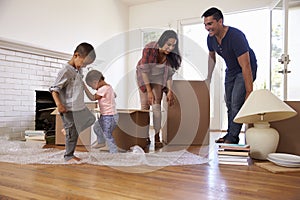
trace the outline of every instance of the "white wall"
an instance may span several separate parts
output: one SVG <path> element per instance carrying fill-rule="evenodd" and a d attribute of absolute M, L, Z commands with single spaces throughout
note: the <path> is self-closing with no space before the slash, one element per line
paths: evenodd
<path fill-rule="evenodd" d="M 247 10 L 256 8 L 267 7 L 274 1 L 272 0 L 253 0 L 249 1 L 233 0 L 193 0 L 165 0 L 163 1 L 154 2 L 147 4 L 134 6 L 130 7 L 129 26 L 131 29 L 149 27 L 156 27 L 167 28 L 171 26 L 171 28 L 177 28 L 177 20 L 201 17 L 204 11 L 210 7 L 214 6 L 219 8 L 224 12 L 233 12 L 243 10 Z"/>
<path fill-rule="evenodd" d="M 117 0 L 41 0 L 0 0 L 0 37 L 27 43 L 48 49 L 60 51 L 68 53 L 72 53 L 77 44 L 82 41 L 86 41 L 91 42 L 95 46 L 99 45 L 116 33 L 122 32 L 128 30 L 128 7 Z"/>

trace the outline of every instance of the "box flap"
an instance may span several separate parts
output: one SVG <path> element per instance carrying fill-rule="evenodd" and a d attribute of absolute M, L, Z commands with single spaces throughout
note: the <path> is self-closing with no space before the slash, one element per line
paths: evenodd
<path fill-rule="evenodd" d="M 59 114 L 57 107 L 52 113 L 51 111 L 51 115 L 55 115 Z"/>
<path fill-rule="evenodd" d="M 117 112 L 120 113 L 129 113 L 130 114 L 136 112 L 151 112 L 149 110 L 145 110 L 135 109 L 117 109 Z"/>

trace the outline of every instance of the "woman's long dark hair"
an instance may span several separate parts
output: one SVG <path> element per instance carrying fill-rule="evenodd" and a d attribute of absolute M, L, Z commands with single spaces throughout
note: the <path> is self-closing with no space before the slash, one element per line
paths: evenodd
<path fill-rule="evenodd" d="M 163 47 L 168 40 L 168 39 L 172 38 L 176 39 L 177 43 L 176 41 L 175 47 L 172 52 L 170 52 L 167 56 L 167 61 L 169 62 L 171 66 L 177 70 L 181 65 L 182 58 L 181 57 L 179 50 L 179 42 L 178 37 L 176 32 L 172 30 L 166 30 L 160 37 L 157 43 L 159 47 Z"/>

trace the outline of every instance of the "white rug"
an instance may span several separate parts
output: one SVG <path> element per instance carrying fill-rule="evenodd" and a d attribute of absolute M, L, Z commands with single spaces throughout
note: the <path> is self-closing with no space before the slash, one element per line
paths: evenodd
<path fill-rule="evenodd" d="M 163 166 L 186 165 L 204 164 L 208 162 L 208 159 L 184 150 L 169 152 L 144 153 L 137 145 L 132 152 L 120 153 L 113 154 L 105 152 L 101 152 L 98 150 L 93 150 L 89 152 L 75 152 L 76 156 L 82 159 L 78 164 L 86 163 L 95 165 L 118 166 L 137 166 L 142 165 L 163 167 Z M 63 156 L 65 151 L 52 148 L 43 148 L 44 144 L 32 142 L 11 141 L 4 137 L 0 137 L 0 162 L 5 162 L 23 164 L 69 164 L 64 161 Z"/>

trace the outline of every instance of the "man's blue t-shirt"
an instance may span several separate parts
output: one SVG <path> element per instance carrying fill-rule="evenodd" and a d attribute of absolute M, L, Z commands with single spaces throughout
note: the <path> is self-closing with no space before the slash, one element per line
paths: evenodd
<path fill-rule="evenodd" d="M 239 64 L 237 58 L 243 54 L 247 52 L 249 52 L 251 68 L 252 72 L 255 76 L 257 68 L 256 57 L 252 49 L 251 49 L 245 36 L 241 31 L 233 27 L 228 27 L 228 30 L 226 34 L 222 40 L 221 45 L 219 45 L 215 36 L 212 36 L 212 37 L 208 35 L 207 40 L 207 44 L 209 51 L 214 51 L 218 53 L 225 61 L 227 67 L 225 73 L 226 71 L 226 76 L 230 76 L 231 77 L 237 75 L 237 74 L 242 72 L 242 69 Z"/>

